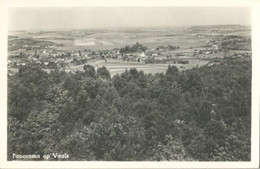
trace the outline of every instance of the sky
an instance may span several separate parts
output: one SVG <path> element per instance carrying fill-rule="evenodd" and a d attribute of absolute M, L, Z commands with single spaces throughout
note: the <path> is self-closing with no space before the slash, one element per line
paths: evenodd
<path fill-rule="evenodd" d="M 73 29 L 114 28 L 163 27 L 185 26 L 202 25 L 234 24 L 250 25 L 251 21 L 250 14 L 250 8 L 246 7 L 38 7 L 31 8 L 18 7 L 14 8 L 9 8 L 8 13 L 8 30 L 46 30 L 69 29 Z"/>

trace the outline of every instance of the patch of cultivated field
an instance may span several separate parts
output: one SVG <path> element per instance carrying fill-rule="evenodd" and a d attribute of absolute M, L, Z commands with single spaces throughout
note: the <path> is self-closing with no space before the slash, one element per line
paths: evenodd
<path fill-rule="evenodd" d="M 73 41 L 71 40 L 48 40 L 57 44 L 61 44 L 66 46 L 67 45 L 72 45 L 73 43 Z"/>
<path fill-rule="evenodd" d="M 70 43 L 64 43 L 60 41 L 61 44 L 66 44 L 58 49 L 65 50 L 69 50 L 72 48 L 81 49 L 100 50 L 104 50 L 123 47 L 127 45 L 132 45 L 138 42 L 150 48 L 155 48 L 159 46 L 166 46 L 170 45 L 174 46 L 178 46 L 182 49 L 186 49 L 188 48 L 202 46 L 212 38 L 208 37 L 198 37 L 192 34 L 184 34 L 176 36 L 168 36 L 164 33 L 157 34 L 153 34 L 153 32 L 149 32 L 145 33 L 117 33 L 119 34 L 113 33 L 97 33 L 87 36 L 83 38 L 81 37 L 75 38 L 75 40 Z"/>
<path fill-rule="evenodd" d="M 113 76 L 117 74 L 120 74 L 132 68 L 136 68 L 138 71 L 142 71 L 147 74 L 149 73 L 153 74 L 160 73 L 165 73 L 168 67 L 168 65 L 175 65 L 180 71 L 193 68 L 194 67 L 199 67 L 204 65 L 208 63 L 208 61 L 194 58 L 189 58 L 189 63 L 187 64 L 147 64 L 135 62 L 131 62 L 114 60 L 108 60 L 107 64 L 104 60 L 102 60 L 93 62 L 89 62 L 88 64 L 94 66 L 96 69 L 100 67 L 105 66 L 109 71 L 112 77 Z M 77 66 L 72 65 L 71 67 L 70 65 L 70 69 L 74 71 L 83 71 L 83 66 L 85 65 L 75 65 Z M 69 71 L 68 67 L 66 70 Z"/>

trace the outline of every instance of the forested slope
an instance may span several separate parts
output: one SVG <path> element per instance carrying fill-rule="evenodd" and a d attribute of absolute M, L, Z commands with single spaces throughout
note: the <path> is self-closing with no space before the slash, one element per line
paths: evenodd
<path fill-rule="evenodd" d="M 68 73 L 56 70 L 48 74 L 39 68 L 26 66 L 21 68 L 16 75 L 8 77 L 8 159 L 12 160 L 12 153 L 21 154 L 36 154 L 65 153 L 69 154 L 69 160 L 107 160 L 124 161 L 133 160 L 137 161 L 144 160 L 170 160 L 231 161 L 250 160 L 251 130 L 251 61 L 232 58 L 226 58 L 218 64 L 196 68 L 182 72 L 173 66 L 169 66 L 165 74 L 148 75 L 133 69 L 111 78 L 107 69 L 103 67 L 95 71 L 94 67 L 88 65 L 84 66 L 84 72 Z"/>

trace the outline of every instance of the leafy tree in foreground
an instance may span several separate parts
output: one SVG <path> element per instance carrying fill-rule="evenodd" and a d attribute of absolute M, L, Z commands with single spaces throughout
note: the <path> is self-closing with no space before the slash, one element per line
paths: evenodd
<path fill-rule="evenodd" d="M 206 66 L 181 72 L 174 66 L 169 66 L 165 74 L 161 73 L 153 75 L 132 69 L 111 78 L 108 70 L 104 67 L 98 68 L 96 73 L 94 66 L 84 65 L 84 72 L 67 73 L 56 69 L 50 73 L 44 71 L 36 67 L 24 66 L 16 75 L 8 77 L 8 160 L 12 160 L 12 153 L 21 154 L 48 154 L 52 152 L 69 154 L 70 158 L 66 160 L 148 161 L 152 160 L 159 161 L 167 160 L 182 161 L 192 160 L 207 161 L 249 161 L 251 149 L 251 60 L 242 60 L 238 58 L 225 58 L 218 65 Z M 53 158 L 49 160 L 59 160 Z"/>

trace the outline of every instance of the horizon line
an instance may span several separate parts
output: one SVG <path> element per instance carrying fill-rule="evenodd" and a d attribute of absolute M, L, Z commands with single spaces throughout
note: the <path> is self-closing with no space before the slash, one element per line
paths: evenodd
<path fill-rule="evenodd" d="M 251 23 L 250 25 L 248 24 L 209 24 L 201 25 L 203 24 L 200 24 L 196 25 L 185 25 L 167 26 L 146 26 L 142 27 L 140 26 L 136 26 L 130 27 L 132 26 L 125 27 L 127 26 L 119 27 L 96 27 L 78 28 L 46 28 L 40 29 L 42 28 L 24 29 L 18 29 L 8 30 L 8 32 L 12 32 L 33 31 L 71 31 L 76 30 L 74 31 L 81 30 L 109 30 L 126 29 L 167 29 L 176 28 L 187 27 L 185 28 L 196 26 L 242 26 L 251 27 Z"/>

